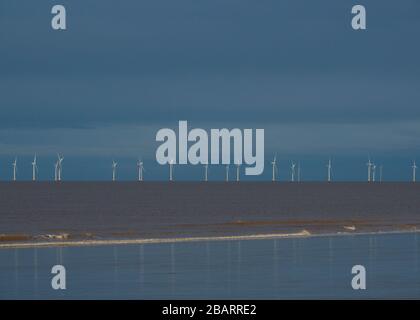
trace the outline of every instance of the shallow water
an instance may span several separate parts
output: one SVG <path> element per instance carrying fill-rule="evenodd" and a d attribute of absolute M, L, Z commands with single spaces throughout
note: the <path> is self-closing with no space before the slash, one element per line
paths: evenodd
<path fill-rule="evenodd" d="M 184 299 L 206 298 L 420 298 L 419 235 L 415 233 L 395 234 L 318 237 L 270 240 L 224 241 L 166 244 L 125 245 L 117 246 L 46 248 L 30 249 L 0 249 L 0 299 L 74 299 L 86 299 L 99 298 L 110 299 L 133 298 Z M 52 290 L 51 285 L 51 267 L 56 264 L 64 264 L 67 274 L 67 290 Z M 367 290 L 353 290 L 351 286 L 351 267 L 357 264 L 365 266 L 367 274 Z"/>

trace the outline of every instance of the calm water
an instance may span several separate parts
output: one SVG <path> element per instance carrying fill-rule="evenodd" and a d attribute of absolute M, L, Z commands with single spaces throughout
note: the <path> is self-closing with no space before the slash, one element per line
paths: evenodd
<path fill-rule="evenodd" d="M 121 298 L 161 298 L 166 299 L 187 298 L 420 298 L 419 234 L 389 234 L 385 235 L 372 235 L 321 237 L 293 239 L 243 241 L 233 241 L 140 245 L 0 250 L 0 298 L 16 299 L 37 298 L 46 299 L 79 298 L 83 299 L 100 298 L 110 299 Z M 351 287 L 351 267 L 357 264 L 365 265 L 367 272 L 367 290 L 354 291 Z M 67 290 L 56 291 L 51 288 L 51 267 L 56 264 L 65 265 L 67 273 Z"/>
<path fill-rule="evenodd" d="M 302 183 L 270 182 L 213 182 L 209 183 L 199 182 L 63 182 L 58 184 L 51 182 L 0 182 L 0 234 L 15 234 L 33 236 L 68 232 L 73 238 L 90 238 L 87 233 L 99 238 L 159 238 L 212 236 L 299 232 L 305 229 L 312 233 L 332 233 L 343 231 L 343 225 L 354 225 L 360 233 L 378 230 L 405 230 L 416 227 L 420 228 L 420 217 L 418 209 L 420 205 L 420 183 L 346 183 L 306 182 Z"/>

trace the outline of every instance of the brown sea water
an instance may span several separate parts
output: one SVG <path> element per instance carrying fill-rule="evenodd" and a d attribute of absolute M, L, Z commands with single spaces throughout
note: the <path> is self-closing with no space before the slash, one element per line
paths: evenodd
<path fill-rule="evenodd" d="M 19 241 L 45 239 L 45 235 L 62 235 L 67 239 L 166 238 L 177 237 L 214 236 L 298 232 L 306 229 L 309 233 L 369 232 L 399 230 L 412 230 L 420 228 L 420 184 L 410 183 L 332 183 L 212 182 L 81 182 L 1 182 L 0 187 L 0 241 Z"/>

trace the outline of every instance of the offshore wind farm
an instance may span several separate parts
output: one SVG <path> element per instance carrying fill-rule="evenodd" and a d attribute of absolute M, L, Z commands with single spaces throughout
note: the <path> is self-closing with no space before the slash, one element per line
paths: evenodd
<path fill-rule="evenodd" d="M 180 181 L 223 181 L 227 182 L 232 181 L 241 182 L 241 163 L 234 164 L 234 180 L 229 180 L 229 177 L 231 169 L 229 164 L 223 165 L 212 165 L 208 163 L 203 164 L 189 165 L 186 167 L 195 167 L 199 166 L 203 168 L 203 176 L 199 178 L 185 178 L 181 177 Z M 290 168 L 280 168 L 277 159 L 277 154 L 275 154 L 272 160 L 267 163 L 267 168 L 271 167 L 271 173 L 270 177 L 262 180 L 270 181 L 274 182 L 283 180 L 279 177 L 279 172 L 283 171 L 287 173 L 283 181 L 298 182 L 305 181 L 302 177 L 302 168 L 300 163 L 293 160 L 290 161 Z M 31 165 L 31 177 L 18 175 L 18 157 L 16 156 L 11 164 L 11 181 L 38 181 L 39 170 L 37 154 L 35 154 L 33 160 L 26 165 Z M 361 182 L 365 181 L 370 182 L 384 182 L 383 175 L 383 164 L 378 167 L 369 156 L 366 165 L 367 178 L 358 180 Z M 334 182 L 333 167 L 333 163 L 330 156 L 325 165 L 325 174 L 321 167 L 315 170 L 322 173 L 317 176 L 323 178 L 313 179 L 307 181 L 319 181 Z M 145 181 L 144 174 L 145 169 L 143 160 L 139 158 L 136 163 L 131 160 L 132 168 L 136 168 L 136 171 L 132 170 L 131 178 L 123 180 L 129 180 Z M 403 182 L 405 181 L 416 182 L 417 169 L 416 160 L 413 160 L 411 164 L 407 161 L 406 171 L 410 175 L 391 180 L 395 182 Z M 147 177 L 152 181 L 175 181 L 174 169 L 177 165 L 175 160 L 171 159 L 166 166 L 160 165 L 161 170 L 165 170 L 165 166 L 168 173 L 167 179 L 157 178 L 151 176 Z M 57 158 L 53 164 L 54 172 L 51 180 L 56 181 L 62 181 L 62 176 L 64 156 L 57 154 Z M 115 181 L 119 180 L 117 174 L 118 162 L 112 159 L 110 180 Z M 220 168 L 224 168 L 224 176 L 217 175 L 214 179 L 210 179 L 211 175 L 209 172 L 210 168 Z M 79 180 L 69 176 L 67 180 L 74 181 Z M 344 182 L 353 180 L 338 179 L 338 181 Z M 0 162 L 0 171 L 6 171 L 2 167 Z M 341 169 L 334 167 L 336 172 Z M 103 177 L 107 177 L 105 171 Z M 88 176 L 86 181 L 90 181 Z M 9 179 L 0 179 L 6 181 Z M 102 178 L 101 180 L 109 180 Z M 50 180 L 44 178 L 43 180 Z"/>
<path fill-rule="evenodd" d="M 17 1 L 0 1 L 0 299 L 123 298 L 167 299 L 362 298 L 420 298 L 420 184 L 417 177 L 420 152 L 420 41 L 420 1 L 366 0 L 359 4 L 348 1 L 243 0 L 221 1 L 101 1 L 98 6 L 82 1 Z M 53 280 L 67 273 L 68 282 L 58 285 Z M 67 272 L 54 274 L 58 267 Z"/>
<path fill-rule="evenodd" d="M 405 159 L 398 167 L 405 173 L 398 182 L 384 179 L 383 167 L 393 170 L 389 163 L 378 162 L 369 157 L 356 162 L 361 178 L 356 181 L 343 181 L 342 174 L 349 169 L 333 156 L 324 157 L 314 167 L 296 157 L 281 157 L 276 153 L 266 162 L 264 180 L 254 181 L 241 172 L 241 165 L 177 165 L 174 159 L 153 169 L 153 161 L 141 157 L 122 160 L 115 156 L 105 159 L 101 175 L 105 181 L 77 181 L 71 175 L 80 168 L 70 155 L 57 154 L 55 158 L 37 155 L 11 158 L 7 166 L 10 179 L 0 181 L 0 256 L 1 266 L 0 281 L 6 290 L 0 292 L 0 298 L 58 298 L 49 286 L 49 268 L 55 264 L 66 265 L 73 279 L 77 279 L 61 298 L 210 298 L 278 297 L 317 298 L 358 298 L 358 292 L 346 286 L 351 265 L 362 263 L 370 272 L 369 288 L 364 297 L 418 298 L 418 269 L 412 267 L 418 264 L 418 236 L 420 229 L 420 184 L 416 182 L 417 161 Z M 407 283 L 402 294 L 393 283 L 386 280 L 390 276 L 399 283 Z M 185 181 L 186 171 L 196 168 L 195 180 Z M 305 179 L 314 170 L 320 178 L 317 182 Z M 140 273 L 140 288 L 129 286 Z M 102 270 L 98 283 L 96 272 L 98 268 Z M 32 279 L 27 287 L 25 279 Z"/>
<path fill-rule="evenodd" d="M 132 172 L 131 181 L 119 180 L 119 163 L 114 158 L 109 162 L 108 181 L 75 181 L 63 175 L 64 155 L 57 154 L 53 169 L 53 180 L 38 180 L 40 157 L 36 155 L 30 163 L 32 175 L 28 177 L 18 176 L 18 157 L 14 158 L 11 168 L 12 181 L 0 181 L 0 193 L 3 200 L 0 209 L 0 247 L 20 246 L 90 244 L 135 241 L 179 241 L 199 239 L 217 239 L 229 237 L 277 237 L 386 232 L 411 232 L 420 230 L 419 199 L 420 185 L 416 183 L 416 162 L 406 164 L 411 176 L 406 182 L 388 182 L 383 180 L 381 169 L 379 181 L 376 177 L 376 164 L 368 157 L 365 168 L 366 180 L 350 182 L 335 180 L 335 173 L 339 171 L 332 157 L 326 158 L 324 166 L 319 168 L 322 181 L 304 181 L 300 161 L 291 160 L 288 167 L 280 167 L 276 153 L 266 167 L 270 174 L 266 181 L 251 181 L 242 176 L 240 163 L 234 164 L 233 180 L 230 176 L 231 166 L 198 165 L 203 171 L 197 181 L 182 181 L 173 158 L 160 169 L 167 172 L 166 180 L 155 181 L 149 176 L 144 177 L 145 163 L 141 158 L 132 161 Z M 218 166 L 224 174 L 217 179 L 210 179 Z M 286 172 L 282 180 L 278 175 L 281 171 Z"/>

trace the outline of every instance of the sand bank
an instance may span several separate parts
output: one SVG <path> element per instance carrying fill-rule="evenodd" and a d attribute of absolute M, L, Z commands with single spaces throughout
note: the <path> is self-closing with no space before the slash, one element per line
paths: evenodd
<path fill-rule="evenodd" d="M 10 249 L 14 248 L 18 249 L 31 248 L 56 247 L 69 247 L 92 246 L 117 245 L 131 245 L 173 243 L 198 242 L 217 241 L 239 241 L 258 240 L 281 239 L 299 238 L 318 237 L 347 236 L 365 235 L 374 234 L 391 234 L 414 233 L 420 232 L 420 230 L 392 231 L 364 232 L 352 233 L 354 232 L 344 232 L 320 234 L 312 234 L 305 230 L 301 231 L 302 232 L 279 234 L 259 234 L 235 236 L 220 236 L 198 237 L 172 238 L 140 239 L 118 239 L 96 240 L 55 241 L 31 242 L 0 243 L 0 249 Z"/>

